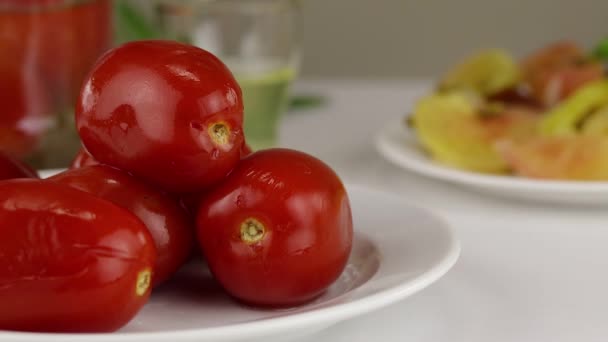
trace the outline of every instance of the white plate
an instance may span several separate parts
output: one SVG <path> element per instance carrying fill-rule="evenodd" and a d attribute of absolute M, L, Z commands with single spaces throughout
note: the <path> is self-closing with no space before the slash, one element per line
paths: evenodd
<path fill-rule="evenodd" d="M 379 152 L 388 160 L 403 168 L 422 175 L 461 185 L 482 192 L 504 197 L 562 204 L 608 205 L 608 182 L 560 181 L 538 180 L 507 176 L 491 175 L 464 171 L 444 166 L 430 159 L 418 144 L 415 134 L 401 123 L 395 123 L 382 130 L 376 140 L 376 146 Z"/>
<path fill-rule="evenodd" d="M 440 278 L 453 266 L 459 256 L 460 246 L 450 230 L 444 223 L 429 212 L 408 206 L 399 196 L 350 185 L 348 190 L 352 204 L 356 231 L 354 248 L 346 270 L 337 282 L 321 297 L 314 302 L 297 308 L 282 310 L 262 310 L 242 306 L 229 299 L 213 281 L 202 265 L 190 264 L 169 284 L 155 291 L 151 300 L 131 323 L 120 331 L 112 334 L 91 334 L 79 335 L 0 332 L 0 341 L 31 342 L 52 342 L 99 341 L 118 342 L 239 341 L 268 340 L 263 338 L 292 338 L 312 333 L 336 323 L 394 303 L 419 291 Z"/>

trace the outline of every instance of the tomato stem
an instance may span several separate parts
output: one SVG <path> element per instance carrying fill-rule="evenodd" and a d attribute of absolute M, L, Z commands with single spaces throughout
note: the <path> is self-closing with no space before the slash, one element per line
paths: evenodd
<path fill-rule="evenodd" d="M 254 218 L 248 218 L 241 224 L 240 231 L 241 240 L 247 244 L 251 244 L 255 243 L 259 241 L 264 237 L 265 233 L 265 226 L 261 222 Z"/>
<path fill-rule="evenodd" d="M 139 296 L 143 296 L 147 291 L 150 286 L 151 283 L 152 273 L 149 269 L 146 269 L 138 273 L 136 284 L 136 294 Z"/>
<path fill-rule="evenodd" d="M 225 145 L 229 142 L 230 132 L 230 127 L 224 122 L 218 122 L 210 125 L 208 129 L 208 133 L 211 138 L 216 144 L 221 145 Z"/>

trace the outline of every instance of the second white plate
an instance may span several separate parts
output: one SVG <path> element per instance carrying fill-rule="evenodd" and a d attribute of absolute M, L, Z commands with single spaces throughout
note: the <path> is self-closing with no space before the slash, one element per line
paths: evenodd
<path fill-rule="evenodd" d="M 559 181 L 537 180 L 507 176 L 491 175 L 464 171 L 443 166 L 429 158 L 419 145 L 415 134 L 401 123 L 396 123 L 388 126 L 379 133 L 376 140 L 376 146 L 379 152 L 388 160 L 403 168 L 425 176 L 453 183 L 482 192 L 504 197 L 552 203 L 583 205 L 608 205 L 608 182 Z"/>

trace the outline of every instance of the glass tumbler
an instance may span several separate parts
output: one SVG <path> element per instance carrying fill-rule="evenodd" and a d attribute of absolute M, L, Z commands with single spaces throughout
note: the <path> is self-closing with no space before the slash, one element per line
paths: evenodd
<path fill-rule="evenodd" d="M 159 26 L 167 38 L 184 41 L 203 48 L 213 53 L 226 63 L 236 77 L 243 91 L 245 111 L 244 129 L 247 142 L 254 150 L 276 146 L 278 125 L 282 113 L 286 110 L 290 86 L 295 77 L 299 66 L 300 30 L 298 0 L 183 0 L 181 1 L 159 1 L 155 10 Z"/>

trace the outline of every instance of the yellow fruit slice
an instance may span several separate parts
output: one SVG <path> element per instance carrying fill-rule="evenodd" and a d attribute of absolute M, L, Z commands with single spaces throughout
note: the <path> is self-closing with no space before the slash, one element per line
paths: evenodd
<path fill-rule="evenodd" d="M 589 114 L 593 111 L 608 104 L 608 80 L 602 80 L 588 84 L 577 91 L 556 107 L 546 114 L 540 125 L 540 132 L 546 135 L 565 135 L 577 133 L 577 125 Z"/>
<path fill-rule="evenodd" d="M 479 110 L 474 100 L 461 93 L 437 94 L 424 98 L 418 102 L 412 118 L 412 122 L 420 142 L 433 158 L 439 162 L 457 168 L 488 173 L 501 173 L 508 170 L 507 165 L 495 149 L 495 143 L 503 139 L 517 139 L 518 137 L 531 135 L 534 131 L 537 117 L 525 111 L 515 110 L 506 110 L 501 113 L 483 116 L 478 114 Z"/>
<path fill-rule="evenodd" d="M 606 106 L 596 111 L 587 119 L 583 123 L 581 128 L 581 132 L 583 135 L 594 136 L 601 136 L 608 137 L 608 106 Z"/>
<path fill-rule="evenodd" d="M 448 90 L 460 90 L 465 89 L 472 90 L 484 96 L 492 95 L 513 87 L 519 82 L 521 75 L 519 67 L 516 61 L 505 51 L 497 49 L 483 51 L 469 57 L 449 71 L 443 78 L 439 85 L 439 89 L 443 91 Z"/>
<path fill-rule="evenodd" d="M 589 180 L 608 180 L 608 137 L 572 135 L 568 136 L 538 137 L 521 142 L 502 145 L 500 149 L 503 156 L 515 173 L 521 176 L 533 178 L 546 179 Z"/>

